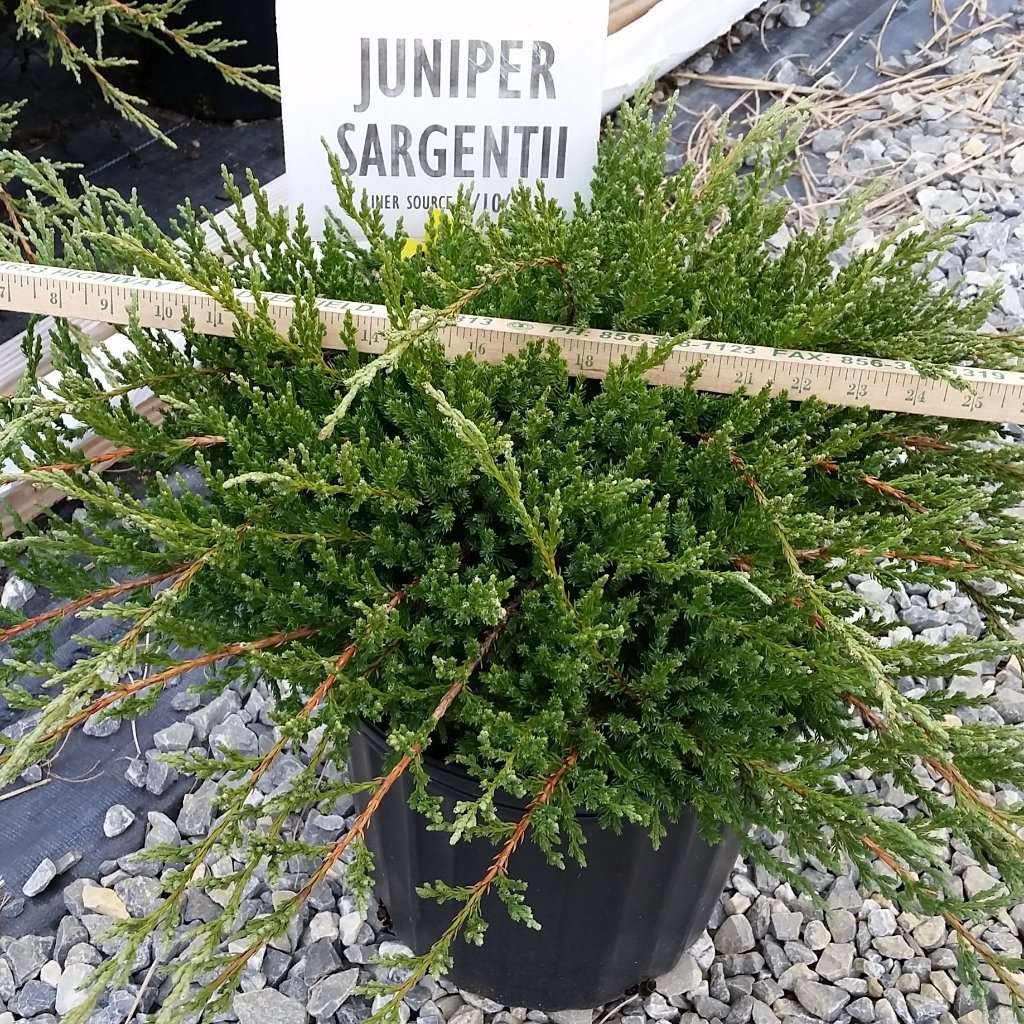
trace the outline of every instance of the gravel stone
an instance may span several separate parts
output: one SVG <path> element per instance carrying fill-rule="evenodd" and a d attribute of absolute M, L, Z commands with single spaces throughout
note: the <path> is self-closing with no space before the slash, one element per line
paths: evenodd
<path fill-rule="evenodd" d="M 33 584 L 12 574 L 7 579 L 0 594 L 0 607 L 12 611 L 19 611 L 36 595 L 36 589 Z"/>
<path fill-rule="evenodd" d="M 801 28 L 807 25 L 810 20 L 810 13 L 805 11 L 800 6 L 798 1 L 784 5 L 779 13 L 779 17 L 786 26 L 793 28 Z"/>
<path fill-rule="evenodd" d="M 109 889 L 93 885 L 84 889 L 82 895 L 86 910 L 115 920 L 130 920 L 130 915 L 121 896 Z"/>
<path fill-rule="evenodd" d="M 58 874 L 56 865 L 51 858 L 44 858 L 23 885 L 22 892 L 27 898 L 33 898 L 45 890 Z"/>
<path fill-rule="evenodd" d="M 2 953 L 10 967 L 16 989 L 20 988 L 27 982 L 37 977 L 41 969 L 50 958 L 54 945 L 54 938 L 30 935 L 11 941 Z"/>
<path fill-rule="evenodd" d="M 832 940 L 831 934 L 823 922 L 815 920 L 811 920 L 807 925 L 804 931 L 804 944 L 810 949 L 816 951 L 822 951 Z"/>
<path fill-rule="evenodd" d="M 732 978 L 745 975 L 755 975 L 764 967 L 765 959 L 760 953 L 754 952 L 743 954 L 732 954 L 724 956 L 721 962 L 726 976 Z"/>
<path fill-rule="evenodd" d="M 688 994 L 694 991 L 702 981 L 702 971 L 694 958 L 689 954 L 683 954 L 677 964 L 668 972 L 657 979 L 655 983 L 657 991 L 668 997 Z"/>
<path fill-rule="evenodd" d="M 900 934 L 892 936 L 882 936 L 874 938 L 872 944 L 885 957 L 898 960 L 906 960 L 914 956 L 914 951 Z"/>
<path fill-rule="evenodd" d="M 655 1020 L 672 1020 L 679 1016 L 679 1010 L 665 999 L 661 993 L 655 991 L 644 1000 L 643 1006 L 646 1016 Z M 482 1021 L 476 1023 L 482 1024 Z"/>
<path fill-rule="evenodd" d="M 233 1008 L 240 1024 L 307 1024 L 308 1019 L 305 1005 L 271 988 L 238 994 L 234 997 Z"/>
<path fill-rule="evenodd" d="M 823 950 L 815 969 L 817 974 L 828 981 L 835 982 L 850 975 L 856 950 L 854 944 L 832 943 Z"/>
<path fill-rule="evenodd" d="M 976 865 L 969 865 L 963 875 L 964 890 L 969 898 L 973 898 L 986 890 L 999 885 L 998 881 Z"/>
<path fill-rule="evenodd" d="M 827 1022 L 835 1021 L 850 1000 L 850 995 L 841 989 L 806 979 L 797 982 L 794 989 L 796 997 L 802 1007 L 818 1019 Z"/>
<path fill-rule="evenodd" d="M 797 940 L 800 936 L 803 923 L 803 915 L 798 912 L 792 912 L 788 910 L 780 903 L 772 910 L 772 930 L 776 938 L 780 941 Z"/>
<path fill-rule="evenodd" d="M 202 703 L 202 695 L 190 689 L 184 689 L 174 694 L 171 700 L 171 706 L 173 710 L 183 713 L 194 711 L 199 708 Z"/>
<path fill-rule="evenodd" d="M 188 749 L 195 734 L 195 726 L 188 722 L 180 721 L 174 723 L 166 728 L 153 734 L 153 743 L 156 749 L 162 753 L 184 752 Z"/>
<path fill-rule="evenodd" d="M 486 1015 L 498 1013 L 505 1009 L 503 1005 L 489 998 L 466 991 L 460 990 L 460 994 L 466 1003 L 479 1009 Z M 406 1001 L 410 1003 L 412 1009 L 417 1009 L 413 999 L 407 997 Z M 410 992 L 410 996 L 419 988 L 424 986 L 418 986 Z M 423 999 L 429 998 L 430 992 L 426 991 Z"/>
<path fill-rule="evenodd" d="M 857 890 L 853 880 L 847 876 L 838 876 L 829 891 L 827 902 L 828 909 L 844 909 L 852 911 L 858 910 L 863 905 L 863 898 Z"/>
<path fill-rule="evenodd" d="M 61 920 L 57 929 L 53 957 L 59 964 L 64 965 L 71 949 L 78 944 L 88 942 L 88 932 L 74 916 L 66 915 Z"/>
<path fill-rule="evenodd" d="M 138 789 L 144 789 L 146 785 L 146 778 L 148 771 L 148 767 L 146 761 L 141 758 L 132 758 L 125 771 L 125 779 L 134 787 Z"/>
<path fill-rule="evenodd" d="M 108 809 L 104 818 L 103 831 L 106 838 L 110 839 L 122 835 L 136 820 L 135 814 L 123 804 L 115 804 Z"/>
<path fill-rule="evenodd" d="M 115 893 L 122 901 L 124 906 L 131 917 L 136 918 L 144 917 L 154 912 L 162 902 L 163 884 L 157 879 L 140 876 L 127 878 L 116 883 L 114 887 Z"/>
<path fill-rule="evenodd" d="M 875 1010 L 873 1002 L 868 997 L 861 997 L 851 1002 L 846 1008 L 846 1012 L 855 1020 L 864 1024 L 869 1024 L 875 1020 Z"/>
<path fill-rule="evenodd" d="M 39 980 L 33 980 L 26 983 L 10 1003 L 10 1007 L 16 1015 L 26 1019 L 35 1018 L 43 1014 L 51 1013 L 55 1010 L 56 988 Z"/>
<path fill-rule="evenodd" d="M 751 926 L 745 917 L 741 915 L 732 915 L 727 918 L 714 936 L 715 949 L 720 953 L 728 954 L 733 953 L 744 953 L 754 948 L 755 942 Z"/>
<path fill-rule="evenodd" d="M 792 991 L 798 981 L 805 980 L 817 980 L 817 976 L 804 962 L 792 965 L 782 972 L 778 980 L 778 982 L 784 991 Z"/>
<path fill-rule="evenodd" d="M 349 997 L 357 985 L 359 978 L 359 968 L 353 968 L 347 971 L 327 976 L 316 983 L 310 990 L 307 1009 L 311 1015 L 317 1018 L 330 1018 Z"/>
<path fill-rule="evenodd" d="M 316 914 L 310 922 L 308 928 L 309 940 L 313 942 L 324 938 L 337 939 L 339 934 L 339 915 L 325 911 Z"/>
<path fill-rule="evenodd" d="M 259 741 L 255 733 L 248 729 L 239 714 L 229 714 L 223 722 L 212 729 L 209 736 L 209 746 L 214 755 L 223 757 L 222 751 L 226 749 L 244 757 L 256 757 L 259 753 Z"/>
<path fill-rule="evenodd" d="M 11 967 L 6 959 L 0 956 L 0 1002 L 6 1002 L 12 999 L 17 989 L 17 985 Z"/>
<path fill-rule="evenodd" d="M 826 916 L 826 922 L 833 941 L 837 943 L 846 943 L 853 942 L 856 936 L 857 922 L 856 918 L 851 912 L 844 910 L 830 910 Z"/>
<path fill-rule="evenodd" d="M 121 726 L 121 718 L 104 717 L 104 712 L 98 712 L 85 721 L 82 727 L 83 734 L 93 738 L 108 738 L 118 732 Z"/>
<path fill-rule="evenodd" d="M 747 1024 L 751 1021 L 753 1014 L 754 1000 L 752 996 L 744 994 L 734 999 L 730 1005 L 730 1011 L 726 1019 L 726 1024 Z"/>
<path fill-rule="evenodd" d="M 1005 724 L 1016 725 L 1024 724 L 1024 692 L 1005 687 L 995 692 L 992 705 L 1002 718 Z"/>
<path fill-rule="evenodd" d="M 241 704 L 237 693 L 230 689 L 225 691 L 205 706 L 186 716 L 186 722 L 194 726 L 196 739 L 201 742 L 206 742 L 209 738 L 212 730 L 226 720 L 228 716 L 240 710 Z"/>
<path fill-rule="evenodd" d="M 730 1002 L 731 996 L 730 991 L 725 981 L 725 975 L 724 968 L 721 962 L 716 962 L 710 969 L 708 981 L 708 986 L 709 994 L 714 998 L 726 1003 Z"/>
<path fill-rule="evenodd" d="M 145 841 L 145 848 L 150 849 L 159 846 L 181 846 L 181 837 L 176 826 L 167 815 L 160 812 L 149 812 L 147 815 L 148 829 Z"/>
<path fill-rule="evenodd" d="M 62 895 L 69 914 L 80 919 L 86 913 L 82 897 L 82 891 L 87 886 L 95 886 L 96 882 L 87 878 L 82 878 L 73 881 L 64 887 Z"/>
<path fill-rule="evenodd" d="M 729 1005 L 707 995 L 699 994 L 693 1000 L 694 1006 L 699 1016 L 705 1020 L 724 1020 L 729 1014 Z"/>
<path fill-rule="evenodd" d="M 161 755 L 156 751 L 146 751 L 147 769 L 145 787 L 148 792 L 156 796 L 161 796 L 179 779 L 179 772 L 161 759 Z"/>
<path fill-rule="evenodd" d="M 177 819 L 177 828 L 181 836 L 189 838 L 206 835 L 212 824 L 214 815 L 213 792 L 205 793 L 201 792 L 186 794 L 183 799 L 182 807 Z"/>
<path fill-rule="evenodd" d="M 881 937 L 894 935 L 897 929 L 897 919 L 895 913 L 889 909 L 874 909 L 869 912 L 867 918 L 867 925 L 869 933 L 875 937 Z"/>
<path fill-rule="evenodd" d="M 306 949 L 303 977 L 307 985 L 311 986 L 327 976 L 337 971 L 342 965 L 332 941 L 328 939 L 322 939 L 313 943 Z"/>
<path fill-rule="evenodd" d="M 943 918 L 936 916 L 925 920 L 913 930 L 913 938 L 923 950 L 927 951 L 937 948 L 945 943 L 947 932 L 946 924 Z"/>
<path fill-rule="evenodd" d="M 843 145 L 847 134 L 839 129 L 822 129 L 815 134 L 812 139 L 812 151 L 817 154 L 823 154 L 837 150 Z"/>
<path fill-rule="evenodd" d="M 947 1009 L 946 1004 L 939 999 L 933 998 L 917 993 L 911 993 L 905 999 L 915 1024 L 920 1024 L 925 1021 L 933 1021 L 943 1014 Z"/>

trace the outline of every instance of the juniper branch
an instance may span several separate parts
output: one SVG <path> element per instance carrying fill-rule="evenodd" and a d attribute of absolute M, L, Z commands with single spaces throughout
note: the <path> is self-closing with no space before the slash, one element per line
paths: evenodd
<path fill-rule="evenodd" d="M 451 945 L 470 919 L 479 912 L 480 905 L 499 877 L 507 875 L 509 863 L 513 855 L 525 839 L 534 814 L 549 802 L 567 774 L 578 763 L 578 754 L 572 750 L 559 766 L 546 780 L 516 824 L 511 834 L 497 853 L 483 876 L 471 886 L 469 896 L 429 952 L 416 959 L 415 965 L 405 980 L 397 986 L 388 1002 L 370 1017 L 370 1024 L 387 1024 L 397 1019 L 398 1007 L 403 999 L 442 958 L 446 958 Z"/>
<path fill-rule="evenodd" d="M 459 677 L 447 690 L 430 715 L 421 731 L 421 736 L 407 753 L 402 756 L 372 791 L 366 805 L 348 831 L 335 845 L 301 890 L 289 902 L 287 917 L 298 911 L 319 883 L 323 881 L 352 845 L 363 840 L 366 829 L 383 800 L 421 752 L 432 730 L 445 716 L 474 673 L 478 670 L 507 627 L 508 619 L 518 602 L 509 605 L 504 618 L 483 640 L 476 655 L 467 663 Z M 264 946 L 268 940 L 261 940 L 253 943 L 241 953 L 204 989 L 203 1002 L 214 997 L 217 992 L 232 984 L 244 967 Z"/>

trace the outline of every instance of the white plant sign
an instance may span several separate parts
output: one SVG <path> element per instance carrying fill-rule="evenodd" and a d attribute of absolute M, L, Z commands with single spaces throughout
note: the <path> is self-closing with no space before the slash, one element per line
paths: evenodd
<path fill-rule="evenodd" d="M 277 0 L 289 203 L 303 205 L 316 236 L 321 235 L 325 209 L 337 207 L 323 144 L 338 154 L 343 169 L 382 211 L 390 228 L 401 218 L 411 236 L 420 238 L 432 211 L 452 204 L 460 188 L 471 188 L 477 212 L 496 212 L 518 182 L 542 182 L 548 195 L 569 208 L 577 191 L 586 197 L 594 164 L 601 116 L 608 8 L 594 0 L 520 0 L 507 4 L 468 0 L 371 0 L 353 4 L 330 0 Z"/>

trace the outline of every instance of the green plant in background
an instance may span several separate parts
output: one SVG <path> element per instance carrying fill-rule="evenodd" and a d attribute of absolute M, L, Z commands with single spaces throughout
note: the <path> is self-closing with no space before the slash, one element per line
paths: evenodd
<path fill-rule="evenodd" d="M 109 36 L 115 33 L 147 40 L 212 66 L 228 83 L 278 99 L 279 88 L 264 79 L 271 66 L 236 67 L 229 61 L 231 50 L 245 42 L 225 39 L 218 34 L 219 23 L 187 20 L 191 0 L 19 0 L 15 3 L 0 1 L 0 13 L 12 11 L 19 39 L 33 40 L 42 45 L 51 64 L 58 63 L 70 73 L 78 84 L 91 83 L 101 95 L 125 120 L 172 147 L 176 144 L 161 130 L 157 121 L 146 111 L 146 101 L 117 83 L 117 74 L 138 64 L 134 58 L 108 53 Z M 65 173 L 73 168 L 43 160 L 32 161 L 7 148 L 23 103 L 0 104 L 0 230 L 17 243 L 20 259 L 36 259 L 21 225 L 25 215 L 24 191 L 39 188 L 39 177 Z"/>
<path fill-rule="evenodd" d="M 279 89 L 260 77 L 273 69 L 268 66 L 236 67 L 223 58 L 244 41 L 228 40 L 218 35 L 219 22 L 188 22 L 190 0 L 18 0 L 13 10 L 19 37 L 42 41 L 51 63 L 59 63 L 80 83 L 87 77 L 98 87 L 102 96 L 123 118 L 170 145 L 175 145 L 161 130 L 157 122 L 145 112 L 146 103 L 111 80 L 110 73 L 138 64 L 133 58 L 109 54 L 104 50 L 108 34 L 117 32 L 146 39 L 210 65 L 229 83 L 273 97 L 279 96 Z"/>
<path fill-rule="evenodd" d="M 1017 651 L 1007 627 L 1024 613 L 1024 523 L 1011 512 L 1024 501 L 1024 452 L 987 425 L 872 413 L 756 395 L 718 396 L 646 385 L 643 375 L 688 337 L 911 359 L 931 374 L 962 361 L 1007 366 L 1014 340 L 983 332 L 992 293 L 970 300 L 931 285 L 924 271 L 956 235 L 903 230 L 836 271 L 830 258 L 857 222 L 858 206 L 772 255 L 766 243 L 787 213 L 777 197 L 800 125 L 784 115 L 763 120 L 737 148 L 717 150 L 707 173 L 664 174 L 668 118 L 658 128 L 638 104 L 603 142 L 590 201 L 568 216 L 542 194 L 521 189 L 494 220 L 475 219 L 468 198 L 454 205 L 412 259 L 334 167 L 341 206 L 371 243 L 365 250 L 335 217 L 318 249 L 303 223 L 260 201 L 250 223 L 231 185 L 241 243 L 221 234 L 227 261 L 208 250 L 198 215 L 186 205 L 171 240 L 134 203 L 95 189 L 70 208 L 57 188 L 47 231 L 24 227 L 43 262 L 183 279 L 215 297 L 239 318 L 233 340 L 187 330 L 185 342 L 131 326 L 135 351 L 92 370 L 70 325 L 52 341 L 59 385 L 37 384 L 38 342 L 26 341 L 29 370 L 17 395 L 0 405 L 0 453 L 14 464 L 7 477 L 58 488 L 88 509 L 87 519 L 26 526 L 0 553 L 19 573 L 69 599 L 64 610 L 118 617 L 128 632 L 64 670 L 48 660 L 48 635 L 62 617 L 8 622 L 0 637 L 14 646 L 0 678 L 7 698 L 39 713 L 34 730 L 4 750 L 0 784 L 10 782 L 91 714 L 139 715 L 186 670 L 208 666 L 210 690 L 262 675 L 275 693 L 280 740 L 263 758 L 174 756 L 175 766 L 201 778 L 229 769 L 213 830 L 184 847 L 146 853 L 180 866 L 160 909 L 117 927 L 124 944 L 94 975 L 92 995 L 126 977 L 139 944 L 155 930 L 168 947 L 189 885 L 230 888 L 223 916 L 190 929 L 188 951 L 164 964 L 172 988 L 157 1020 L 223 1008 L 246 961 L 295 918 L 316 881 L 344 870 L 347 885 L 366 899 L 373 864 L 361 837 L 377 806 L 403 772 L 415 780 L 414 807 L 458 841 L 486 835 L 498 852 L 485 877 L 427 886 L 421 895 L 454 903 L 452 923 L 433 948 L 403 963 L 408 980 L 374 990 L 396 999 L 427 971 L 444 972 L 458 937 L 483 939 L 482 897 L 495 890 L 515 919 L 530 925 L 529 895 L 515 879 L 515 848 L 525 836 L 551 858 L 584 857 L 575 812 L 595 812 L 608 828 L 639 822 L 657 840 L 666 822 L 692 807 L 709 838 L 754 823 L 785 835 L 789 852 L 839 871 L 852 864 L 864 884 L 910 910 L 943 917 L 959 937 L 968 980 L 1001 979 L 1021 1006 L 1020 962 L 987 948 L 972 926 L 1024 897 L 1023 814 L 991 805 L 993 785 L 1024 786 L 1024 731 L 951 718 L 966 699 L 938 690 L 912 700 L 899 685 L 909 677 L 940 678 Z M 557 353 L 538 346 L 494 366 L 446 358 L 436 332 L 456 311 L 656 333 L 667 340 L 597 383 L 574 378 Z M 987 636 L 896 643 L 844 580 L 856 572 L 888 584 L 954 582 L 979 602 Z M 324 353 L 315 295 L 387 303 L 391 319 L 387 355 L 373 361 L 354 352 Z M 370 801 L 349 833 L 327 848 L 284 838 L 295 813 L 358 788 Z M 236 927 L 236 911 L 254 873 L 281 874 L 292 857 L 316 858 L 310 882 L 283 906 Z M 361 720 L 383 728 L 394 752 L 388 775 L 355 788 L 344 780 L 347 738 Z M 447 821 L 426 790 L 421 754 L 429 748 L 461 765 L 482 788 Z M 890 775 L 925 811 L 907 822 L 879 818 L 839 777 L 861 769 Z M 299 314 L 287 337 L 237 306 L 236 286 L 296 294 Z M 1002 878 L 1000 886 L 968 900 L 956 891 L 944 855 L 950 835 Z M 108 439 L 141 474 L 145 493 L 103 475 L 74 446 L 86 429 Z M 306 740 L 311 766 L 258 805 L 250 796 L 284 750 Z M 743 854 L 804 891 L 807 879 L 748 836 Z M 202 880 L 203 858 L 230 847 L 245 863 L 233 877 Z M 149 387 L 165 407 L 158 425 L 133 412 L 128 394 Z M 497 819 L 496 791 L 533 799 L 518 824 Z M 18 687 L 27 672 L 49 679 L 42 698 Z"/>

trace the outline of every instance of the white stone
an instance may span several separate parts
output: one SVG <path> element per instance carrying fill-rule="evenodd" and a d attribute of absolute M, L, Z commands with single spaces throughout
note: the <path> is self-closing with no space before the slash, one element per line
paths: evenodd
<path fill-rule="evenodd" d="M 56 1012 L 60 1017 L 70 1013 L 87 1000 L 87 992 L 78 990 L 89 982 L 95 970 L 94 966 L 80 962 L 74 962 L 67 965 L 64 970 L 57 985 L 56 1006 Z"/>
<path fill-rule="evenodd" d="M 121 897 L 115 891 L 97 886 L 86 886 L 82 891 L 82 898 L 85 908 L 90 911 L 117 920 L 130 920 L 130 915 Z"/>
<path fill-rule="evenodd" d="M 23 885 L 22 890 L 24 896 L 31 898 L 41 894 L 57 875 L 57 869 L 52 859 L 44 858 Z"/>
<path fill-rule="evenodd" d="M 963 875 L 964 888 L 968 898 L 973 898 L 981 893 L 998 885 L 998 881 L 989 875 L 977 865 L 969 865 Z"/>
<path fill-rule="evenodd" d="M 942 917 L 936 916 L 924 920 L 914 929 L 913 934 L 914 939 L 926 952 L 936 948 L 945 942 L 947 931 L 946 923 Z"/>
<path fill-rule="evenodd" d="M 309 926 L 310 942 L 314 942 L 324 938 L 336 939 L 339 934 L 339 915 L 325 911 L 315 915 L 310 922 Z"/>
<path fill-rule="evenodd" d="M 56 988 L 61 976 L 61 965 L 55 960 L 51 960 L 44 965 L 40 972 L 39 979 L 46 984 Z"/>
<path fill-rule="evenodd" d="M 136 820 L 135 814 L 123 804 L 115 804 L 108 809 L 105 815 L 103 826 L 104 835 L 108 838 L 114 838 L 124 833 Z"/>
<path fill-rule="evenodd" d="M 356 944 L 360 932 L 365 919 L 363 915 L 357 912 L 352 912 L 341 917 L 339 924 L 340 939 L 343 946 L 350 946 Z"/>
<path fill-rule="evenodd" d="M 549 1015 L 554 1024 L 591 1024 L 593 1017 L 593 1010 L 589 1009 L 578 1009 L 576 1010 L 566 1010 L 553 1012 Z"/>
<path fill-rule="evenodd" d="M 7 580 L 0 595 L 0 606 L 8 610 L 17 611 L 21 609 L 35 596 L 36 590 L 34 585 L 12 574 Z"/>
<path fill-rule="evenodd" d="M 782 8 L 780 14 L 780 18 L 787 27 L 796 28 L 801 28 L 806 26 L 810 20 L 810 13 L 802 10 L 798 2 L 789 4 Z"/>

